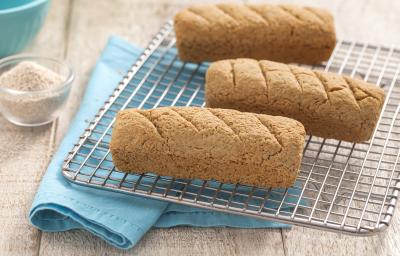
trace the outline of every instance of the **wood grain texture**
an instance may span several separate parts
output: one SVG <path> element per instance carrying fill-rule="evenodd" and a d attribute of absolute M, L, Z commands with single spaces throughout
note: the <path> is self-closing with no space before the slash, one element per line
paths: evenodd
<path fill-rule="evenodd" d="M 123 251 L 113 248 L 98 238 L 85 231 L 75 231 L 59 233 L 42 233 L 37 231 L 28 224 L 26 216 L 37 186 L 52 150 L 53 141 L 59 142 L 66 130 L 72 117 L 77 110 L 92 68 L 110 34 L 117 34 L 141 46 L 145 46 L 151 38 L 168 19 L 178 10 L 197 1 L 171 0 L 118 0 L 114 1 L 98 0 L 94 6 L 91 0 L 54 0 L 44 28 L 28 51 L 55 57 L 65 57 L 78 73 L 69 102 L 57 124 L 33 129 L 18 128 L 8 123 L 1 116 L 0 153 L 0 191 L 4 196 L 0 198 L 0 225 L 4 228 L 0 234 L 0 255 L 172 255 L 330 255 L 400 255 L 400 218 L 397 212 L 390 227 L 386 232 L 373 237 L 360 238 L 297 227 L 290 230 L 198 228 L 155 229 L 148 233 L 133 250 Z M 309 5 L 327 8 L 335 14 L 337 30 L 340 38 L 391 44 L 400 44 L 400 36 L 398 26 L 400 22 L 400 2 L 387 0 L 362 2 L 354 0 L 342 1 L 293 0 L 284 2 Z M 282 1 L 268 0 L 273 3 Z M 245 1 L 249 2 L 265 2 L 263 1 Z M 215 2 L 209 0 L 201 2 Z"/>
<path fill-rule="evenodd" d="M 284 253 L 279 230 L 257 229 L 208 228 L 198 228 L 179 227 L 171 229 L 155 229 L 146 234 L 139 244 L 135 248 L 125 251 L 116 249 L 107 244 L 103 241 L 84 231 L 75 231 L 52 234 L 43 234 L 40 255 L 102 255 L 200 255 L 208 255 L 212 256 L 219 255 L 270 255 L 283 256 Z"/>
<path fill-rule="evenodd" d="M 35 254 L 37 250 L 40 242 L 40 233 L 29 224 L 26 217 L 33 197 L 36 190 L 37 184 L 41 177 L 41 172 L 45 166 L 45 160 L 40 160 L 45 159 L 49 136 L 49 131 L 48 126 L 36 129 L 24 128 L 17 128 L 13 125 L 8 123 L 4 118 L 0 118 L 0 124 L 2 133 L 0 141 L 1 146 L 0 149 L 0 192 L 3 196 L 0 197 L 0 221 L 2 229 L 0 233 L 0 252 L 9 255 Z M 12 147 L 8 146 L 12 143 Z"/>

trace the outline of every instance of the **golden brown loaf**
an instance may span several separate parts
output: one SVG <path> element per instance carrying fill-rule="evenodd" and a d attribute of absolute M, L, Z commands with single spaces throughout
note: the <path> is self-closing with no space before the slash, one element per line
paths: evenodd
<path fill-rule="evenodd" d="M 292 5 L 272 5 L 268 4 L 258 5 L 216 4 L 209 4 L 190 7 L 179 12 L 174 19 L 174 26 L 177 42 L 176 42 L 180 59 L 193 62 L 210 61 L 242 57 L 258 59 L 266 59 L 288 63 L 293 62 L 309 64 L 319 63 L 328 59 L 335 45 L 336 39 L 333 17 L 329 12 L 322 9 Z"/>
<path fill-rule="evenodd" d="M 287 187 L 292 185 L 296 178 L 301 160 L 305 134 L 304 128 L 299 122 L 288 118 L 249 113 L 243 113 L 233 110 L 198 108 L 177 108 L 169 107 L 150 110 L 130 109 L 119 112 L 113 132 L 110 147 L 114 164 L 120 170 L 139 173 L 152 172 L 164 176 L 171 176 L 177 178 L 196 178 L 208 180 L 213 179 L 223 182 L 236 183 L 269 187 Z"/>
<path fill-rule="evenodd" d="M 384 91 L 380 88 L 360 80 L 337 74 L 311 70 L 299 67 L 268 61 L 260 61 L 249 59 L 237 59 L 235 60 L 226 60 L 213 63 L 209 68 L 206 75 L 206 106 L 211 107 L 234 109 L 243 111 L 291 117 L 301 122 L 304 126 L 307 133 L 322 137 L 355 142 L 367 141 L 371 136 L 378 120 L 384 100 Z"/>

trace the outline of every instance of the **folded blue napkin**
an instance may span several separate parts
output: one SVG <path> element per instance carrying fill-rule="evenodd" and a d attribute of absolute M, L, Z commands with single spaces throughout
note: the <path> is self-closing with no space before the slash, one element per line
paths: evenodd
<path fill-rule="evenodd" d="M 94 69 L 79 110 L 71 124 L 70 128 L 53 158 L 43 178 L 30 210 L 29 217 L 32 224 L 40 230 L 52 232 L 76 229 L 85 229 L 103 239 L 112 245 L 124 249 L 132 248 L 150 228 L 155 227 L 166 228 L 181 225 L 189 226 L 208 227 L 222 226 L 244 228 L 286 228 L 290 226 L 284 224 L 222 213 L 149 199 L 85 187 L 70 183 L 61 175 L 61 167 L 64 159 L 73 146 L 79 136 L 112 92 L 125 73 L 140 54 L 142 50 L 117 37 L 111 37 Z"/>

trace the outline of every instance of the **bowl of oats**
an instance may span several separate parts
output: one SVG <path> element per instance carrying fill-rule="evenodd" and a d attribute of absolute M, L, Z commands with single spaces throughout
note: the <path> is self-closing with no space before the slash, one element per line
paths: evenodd
<path fill-rule="evenodd" d="M 15 124 L 21 126 L 38 126 L 50 123 L 58 117 L 61 109 L 65 104 L 68 98 L 74 78 L 74 73 L 72 69 L 66 62 L 44 57 L 17 55 L 0 60 L 0 112 L 6 119 Z"/>

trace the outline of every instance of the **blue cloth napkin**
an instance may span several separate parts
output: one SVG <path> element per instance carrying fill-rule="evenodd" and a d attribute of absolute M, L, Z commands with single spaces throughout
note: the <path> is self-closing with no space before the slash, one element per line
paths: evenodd
<path fill-rule="evenodd" d="M 161 227 L 166 228 L 180 225 L 204 227 L 219 226 L 246 228 L 288 228 L 288 225 L 267 221 L 221 213 L 143 198 L 85 187 L 70 183 L 61 175 L 61 166 L 66 155 L 88 124 L 111 93 L 121 78 L 140 54 L 142 50 L 117 37 L 111 37 L 94 69 L 79 110 L 72 123 L 69 130 L 52 160 L 43 178 L 30 210 L 29 217 L 32 224 L 40 230 L 52 232 L 76 229 L 85 229 L 103 239 L 112 245 L 124 249 L 132 248 L 151 227 Z"/>

